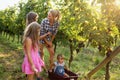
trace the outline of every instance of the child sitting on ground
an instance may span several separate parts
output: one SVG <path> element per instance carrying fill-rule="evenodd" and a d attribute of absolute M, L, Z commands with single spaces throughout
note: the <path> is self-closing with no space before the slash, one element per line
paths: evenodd
<path fill-rule="evenodd" d="M 52 64 L 51 68 L 50 66 L 50 73 L 53 67 L 54 67 L 54 72 L 59 75 L 66 77 L 68 77 L 70 76 L 66 73 L 65 72 L 64 68 L 66 68 L 64 60 L 64 56 L 62 54 L 58 54 L 57 57 L 57 61 L 53 63 L 55 64 Z"/>

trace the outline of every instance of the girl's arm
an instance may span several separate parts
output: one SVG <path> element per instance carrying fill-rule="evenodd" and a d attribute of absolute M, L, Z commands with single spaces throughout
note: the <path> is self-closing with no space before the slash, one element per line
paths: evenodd
<path fill-rule="evenodd" d="M 52 34 L 49 32 L 45 33 L 46 31 L 45 27 L 46 23 L 46 19 L 43 19 L 41 23 L 41 28 L 40 33 L 43 34 L 43 35 L 38 38 L 40 39 L 44 39 L 46 36 Z"/>
<path fill-rule="evenodd" d="M 28 57 L 28 60 L 30 64 L 33 71 L 37 72 L 33 62 L 32 60 L 31 53 L 32 42 L 30 38 L 27 38 L 25 42 L 26 49 L 26 53 Z"/>
<path fill-rule="evenodd" d="M 44 39 L 46 36 L 51 34 L 52 33 L 48 32 L 47 33 L 39 37 L 39 39 Z"/>
<path fill-rule="evenodd" d="M 52 35 L 51 41 L 52 43 L 55 37 L 55 35 Z"/>
<path fill-rule="evenodd" d="M 46 44 L 48 47 L 52 47 L 52 42 L 47 40 L 45 37 L 44 40 Z"/>
<path fill-rule="evenodd" d="M 48 41 L 45 37 L 44 40 L 45 41 L 47 45 L 51 47 L 52 45 L 52 43 L 55 37 L 55 35 L 52 35 L 51 41 Z"/>
<path fill-rule="evenodd" d="M 57 22 L 55 27 L 55 31 L 53 33 L 51 40 L 52 43 L 54 39 L 56 34 L 57 34 L 59 26 L 59 23 Z"/>

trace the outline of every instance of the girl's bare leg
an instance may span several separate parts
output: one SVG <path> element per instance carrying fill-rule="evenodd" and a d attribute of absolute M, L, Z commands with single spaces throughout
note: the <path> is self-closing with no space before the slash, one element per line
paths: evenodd
<path fill-rule="evenodd" d="M 34 74 L 28 74 L 27 76 L 27 80 L 34 80 Z"/>
<path fill-rule="evenodd" d="M 43 80 L 42 76 L 41 78 L 39 71 L 38 73 L 36 73 L 37 80 Z"/>
<path fill-rule="evenodd" d="M 42 60 L 44 60 L 44 56 L 43 47 L 45 45 L 41 44 L 39 45 L 40 49 L 40 55 Z"/>
<path fill-rule="evenodd" d="M 53 63 L 54 55 L 54 51 L 53 46 L 51 47 L 47 47 L 48 50 L 50 55 L 50 67 Z"/>
<path fill-rule="evenodd" d="M 46 71 L 44 72 L 48 72 L 47 68 L 45 67 L 47 66 L 42 66 L 42 68 Z"/>

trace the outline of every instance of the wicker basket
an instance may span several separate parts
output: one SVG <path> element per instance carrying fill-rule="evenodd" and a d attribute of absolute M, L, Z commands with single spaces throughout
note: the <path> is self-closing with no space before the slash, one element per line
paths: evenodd
<path fill-rule="evenodd" d="M 72 72 L 65 69 L 65 71 L 70 77 L 69 78 L 55 74 L 54 71 L 50 72 L 48 72 L 48 76 L 50 80 L 77 80 L 78 76 L 78 75 Z"/>

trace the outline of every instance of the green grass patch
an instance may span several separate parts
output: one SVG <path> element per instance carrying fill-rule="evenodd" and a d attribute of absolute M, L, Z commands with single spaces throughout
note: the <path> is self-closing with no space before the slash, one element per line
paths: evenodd
<path fill-rule="evenodd" d="M 0 34 L 0 64 L 0 80 L 25 80 L 25 73 L 24 75 L 21 71 L 21 66 L 24 56 L 23 50 L 22 48 L 22 44 L 17 42 L 18 41 L 12 42 L 11 40 L 7 40 L 5 36 L 3 35 L 1 36 Z M 90 46 L 86 48 L 82 48 L 80 52 L 77 54 L 75 51 L 73 57 L 73 62 L 71 64 L 70 70 L 73 72 L 80 74 L 79 79 L 77 80 L 83 80 L 84 76 L 86 76 L 88 72 L 95 68 L 105 57 L 100 55 L 97 49 L 98 48 L 94 48 Z M 119 80 L 120 70 L 120 54 L 119 54 L 111 61 L 110 68 L 110 73 L 111 79 L 109 80 Z M 60 44 L 58 44 L 55 55 L 55 59 L 53 60 L 56 60 L 56 57 L 58 53 L 64 54 L 65 58 L 66 65 L 68 66 L 70 55 L 70 53 L 69 46 L 63 46 Z M 92 79 L 97 80 L 104 80 L 105 74 L 105 67 L 104 67 L 101 69 L 96 73 L 92 76 Z M 44 57 L 47 68 L 49 65 L 49 54 L 46 48 L 44 50 Z M 43 76 L 47 78 L 47 76 L 44 71 L 39 75 Z"/>

